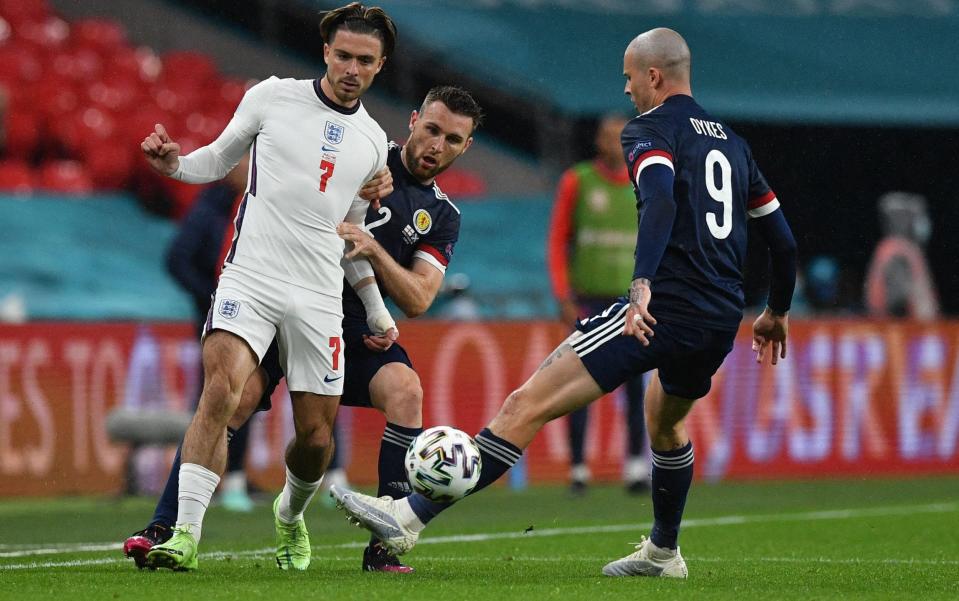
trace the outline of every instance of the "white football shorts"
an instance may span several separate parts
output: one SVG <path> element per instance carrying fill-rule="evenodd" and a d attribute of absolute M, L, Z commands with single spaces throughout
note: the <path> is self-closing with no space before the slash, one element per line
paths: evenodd
<path fill-rule="evenodd" d="M 280 363 L 286 376 L 288 389 L 293 392 L 305 392 L 337 396 L 342 394 L 343 386 L 345 348 L 342 337 L 342 303 L 340 291 L 335 295 L 325 295 L 228 263 L 220 277 L 204 329 L 203 336 L 216 329 L 228 331 L 244 339 L 261 362 L 275 335 L 278 343 Z"/>

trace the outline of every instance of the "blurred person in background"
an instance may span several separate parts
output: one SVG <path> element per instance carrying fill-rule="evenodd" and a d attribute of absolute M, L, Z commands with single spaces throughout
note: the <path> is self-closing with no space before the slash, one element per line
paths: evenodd
<path fill-rule="evenodd" d="M 338 229 L 339 235 L 353 245 L 353 253 L 367 258 L 376 270 L 377 282 L 408 317 L 415 317 L 428 310 L 441 286 L 459 234 L 460 212 L 434 182 L 436 178 L 472 145 L 472 134 L 482 121 L 482 110 L 468 92 L 453 86 L 439 86 L 429 91 L 419 110 L 412 113 L 409 124 L 410 136 L 404 145 L 389 144 L 388 168 L 393 184 L 392 192 L 368 209 L 364 228 L 344 222 Z M 366 307 L 350 285 L 344 281 L 343 309 L 344 355 L 345 369 L 342 405 L 378 409 L 386 419 L 378 459 L 379 495 L 398 499 L 411 492 L 405 469 L 405 456 L 410 443 L 422 430 L 422 386 L 404 347 L 385 336 L 375 334 L 368 323 Z M 124 554 L 133 559 L 138 567 L 147 567 L 145 559 L 151 548 L 169 539 L 177 513 L 178 502 L 176 482 L 179 462 L 173 464 L 168 487 L 159 500 L 153 522 L 124 541 Z M 272 391 L 283 376 L 274 339 L 259 368 L 247 382 L 237 409 L 229 421 L 230 432 L 240 427 L 254 411 L 270 410 Z M 413 569 L 403 564 L 374 538 L 363 551 L 362 570 L 374 572 L 411 573 Z M 311 559 L 308 540 L 281 553 L 279 544 L 275 561 L 280 569 L 306 569 Z M 359 193 L 366 197 L 378 189 L 377 182 L 370 182 Z M 337 475 L 332 469 L 323 477 L 332 476 L 335 482 Z"/>
<path fill-rule="evenodd" d="M 594 159 L 576 164 L 563 174 L 558 187 L 548 235 L 548 262 L 553 291 L 560 306 L 560 316 L 563 323 L 572 327 L 581 318 L 600 313 L 621 296 L 632 278 L 637 229 L 636 203 L 620 143 L 620 134 L 628 120 L 623 115 L 611 114 L 600 119 L 595 139 L 597 154 Z M 638 494 L 649 489 L 649 469 L 643 456 L 645 429 L 643 411 L 644 381 L 640 374 L 627 381 L 620 391 L 624 391 L 627 420 L 627 453 L 623 473 L 627 491 Z M 586 492 L 590 476 L 584 450 L 588 419 L 588 405 L 568 416 L 568 431 L 571 460 L 571 493 L 578 495 Z"/>
<path fill-rule="evenodd" d="M 180 571 L 197 569 L 203 518 L 225 467 L 229 420 L 240 404 L 243 389 L 276 339 L 293 407 L 294 435 L 286 450 L 286 483 L 274 503 L 277 564 L 284 569 L 306 569 L 312 553 L 303 514 L 319 486 L 333 451 L 333 426 L 344 384 L 342 280 L 345 276 L 364 303 L 370 329 L 395 341 L 399 333 L 381 297 L 369 260 L 348 254 L 336 228 L 344 221 L 362 226 L 371 203 L 356 194 L 387 165 L 388 137 L 359 101 L 394 50 L 396 31 L 391 19 L 383 10 L 353 3 L 327 12 L 320 23 L 326 72 L 313 80 L 271 77 L 247 90 L 228 125 L 214 142 L 185 155 L 159 122 L 140 144 L 149 165 L 158 173 L 188 183 L 207 183 L 223 178 L 248 151 L 252 154 L 248 191 L 237 215 L 237 232 L 220 277 L 202 337 L 204 384 L 198 408 L 183 439 L 176 524 L 170 539 L 148 550 L 148 565 Z"/>
<path fill-rule="evenodd" d="M 927 212 L 927 201 L 922 195 L 896 191 L 883 195 L 878 202 L 881 229 L 883 237 L 874 251 L 868 270 L 865 286 L 866 304 L 870 315 L 876 317 L 904 317 L 925 321 L 936 319 L 939 314 L 939 304 L 936 289 L 923 248 L 930 238 L 932 224 Z"/>
<path fill-rule="evenodd" d="M 246 189 L 250 155 L 246 154 L 224 179 L 209 185 L 199 192 L 170 246 L 167 255 L 167 270 L 190 296 L 195 308 L 195 322 L 198 336 L 202 333 L 219 274 L 233 237 L 233 220 Z M 234 433 L 227 448 L 227 465 L 220 492 L 220 502 L 230 511 L 248 512 L 253 509 L 253 502 L 248 495 L 246 474 L 244 468 L 249 436 L 249 422 Z M 167 486 L 178 484 L 174 481 L 168 481 Z"/>
<path fill-rule="evenodd" d="M 448 276 L 441 291 L 442 303 L 439 302 L 435 316 L 440 319 L 446 319 L 460 321 L 476 321 L 482 318 L 481 308 L 470 291 L 471 281 L 468 275 L 464 273 L 455 273 Z"/>

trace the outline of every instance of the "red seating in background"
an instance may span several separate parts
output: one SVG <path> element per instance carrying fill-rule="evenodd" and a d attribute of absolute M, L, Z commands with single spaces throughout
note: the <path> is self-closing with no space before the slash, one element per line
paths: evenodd
<path fill-rule="evenodd" d="M 105 19 L 84 19 L 73 23 L 71 27 L 71 37 L 73 45 L 88 48 L 98 52 L 103 58 L 109 58 L 118 50 L 126 46 L 126 34 L 124 28 L 117 22 Z"/>
<path fill-rule="evenodd" d="M 175 86 L 179 84 L 192 87 L 202 86 L 208 83 L 217 76 L 216 66 L 210 57 L 201 53 L 188 51 L 176 51 L 163 54 L 163 70 L 161 77 L 167 84 Z"/>
<path fill-rule="evenodd" d="M 92 145 L 84 151 L 83 161 L 88 169 L 92 180 L 97 189 L 120 190 L 126 188 L 130 180 L 136 158 L 135 149 L 122 144 L 115 138 Z"/>
<path fill-rule="evenodd" d="M 62 81 L 74 84 L 82 84 L 93 80 L 99 77 L 103 68 L 103 59 L 95 51 L 88 48 L 69 48 L 53 56 L 51 63 L 52 75 Z"/>
<path fill-rule="evenodd" d="M 60 142 L 64 150 L 73 158 L 82 158 L 87 150 L 93 145 L 102 143 L 107 140 L 115 139 L 116 122 L 113 116 L 108 112 L 92 106 L 81 107 L 76 111 L 62 116 L 57 122 L 50 124 L 54 134 Z"/>
<path fill-rule="evenodd" d="M 50 15 L 49 7 L 46 0 L 0 0 L 0 15 L 3 15 L 12 25 L 16 26 L 24 22 L 40 20 Z"/>
<path fill-rule="evenodd" d="M 41 136 L 39 119 L 34 113 L 12 108 L 4 117 L 5 138 L 4 149 L 5 156 L 20 159 L 28 160 L 32 159 L 39 146 Z"/>
<path fill-rule="evenodd" d="M 442 173 L 437 178 L 437 183 L 443 192 L 454 199 L 475 196 L 479 196 L 485 194 L 487 190 L 486 182 L 475 172 L 454 167 Z"/>
<path fill-rule="evenodd" d="M 94 182 L 84 165 L 78 161 L 68 160 L 61 160 L 45 163 L 40 167 L 37 178 L 36 187 L 46 192 L 68 194 L 88 194 L 94 190 Z"/>
<path fill-rule="evenodd" d="M 145 84 L 135 77 L 128 74 L 106 74 L 103 78 L 92 82 L 85 86 L 85 95 L 88 100 L 99 107 L 114 113 L 126 112 L 134 110 L 147 99 L 147 92 Z"/>
<path fill-rule="evenodd" d="M 149 48 L 122 47 L 115 50 L 111 55 L 107 70 L 110 75 L 136 79 L 144 83 L 152 83 L 157 80 L 162 69 L 162 60 Z"/>
<path fill-rule="evenodd" d="M 169 206 L 173 217 L 185 214 L 196 194 L 197 188 L 156 175 L 142 159 L 140 141 L 162 122 L 187 152 L 213 140 L 228 123 L 248 86 L 248 81 L 220 77 L 212 58 L 199 52 L 177 51 L 158 56 L 152 49 L 130 46 L 123 26 L 114 20 L 95 18 L 68 23 L 51 12 L 47 0 L 0 0 L 0 85 L 9 101 L 2 114 L 5 142 L 0 159 L 0 191 L 22 193 L 39 190 L 76 194 L 99 190 L 129 189 L 149 202 L 164 198 L 157 206 Z"/>
<path fill-rule="evenodd" d="M 124 144 L 133 145 L 139 151 L 140 142 L 152 131 L 157 123 L 162 124 L 173 132 L 179 131 L 180 120 L 174 117 L 171 113 L 160 108 L 151 101 L 147 101 L 135 111 L 122 115 L 118 115 L 118 129 Z"/>
<path fill-rule="evenodd" d="M 53 79 L 46 79 L 33 88 L 32 93 L 36 109 L 50 122 L 58 120 L 65 115 L 75 112 L 80 104 L 80 97 L 73 88 Z"/>
<path fill-rule="evenodd" d="M 43 66 L 36 53 L 29 46 L 14 44 L 8 44 L 0 48 L 0 81 L 8 87 L 39 81 L 42 76 L 43 72 Z"/>
<path fill-rule="evenodd" d="M 212 88 L 208 99 L 213 107 L 221 108 L 229 112 L 231 116 L 242 99 L 248 87 L 248 82 L 232 79 L 223 79 L 216 87 Z"/>
<path fill-rule="evenodd" d="M 0 162 L 0 192 L 11 194 L 29 194 L 33 192 L 35 188 L 34 183 L 34 175 L 30 167 L 26 162 L 18 160 L 4 160 Z"/>

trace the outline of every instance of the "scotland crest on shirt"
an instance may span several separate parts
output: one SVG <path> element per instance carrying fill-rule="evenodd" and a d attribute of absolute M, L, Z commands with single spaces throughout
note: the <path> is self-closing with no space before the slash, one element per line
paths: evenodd
<path fill-rule="evenodd" d="M 331 144 L 338 144 L 342 141 L 344 133 L 344 127 L 341 125 L 333 122 L 327 121 L 325 125 L 325 133 L 324 131 L 325 139 Z"/>

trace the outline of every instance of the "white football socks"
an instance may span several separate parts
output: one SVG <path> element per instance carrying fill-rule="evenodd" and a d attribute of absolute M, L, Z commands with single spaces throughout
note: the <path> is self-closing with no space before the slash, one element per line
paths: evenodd
<path fill-rule="evenodd" d="M 422 522 L 412 508 L 409 501 L 409 497 L 405 497 L 394 501 L 397 510 L 396 514 L 402 524 L 412 531 L 418 533 L 425 529 L 426 525 Z"/>
<path fill-rule="evenodd" d="M 323 479 L 322 477 L 315 482 L 307 482 L 296 477 L 287 466 L 286 471 L 286 480 L 277 509 L 277 517 L 284 523 L 291 524 L 296 522 L 303 517 L 303 513 L 314 494 L 319 487 Z"/>
<path fill-rule="evenodd" d="M 189 463 L 183 463 L 180 468 L 179 478 L 177 528 L 184 529 L 190 532 L 199 543 L 201 536 L 202 521 L 207 508 L 220 479 L 218 475 L 201 465 Z"/>

